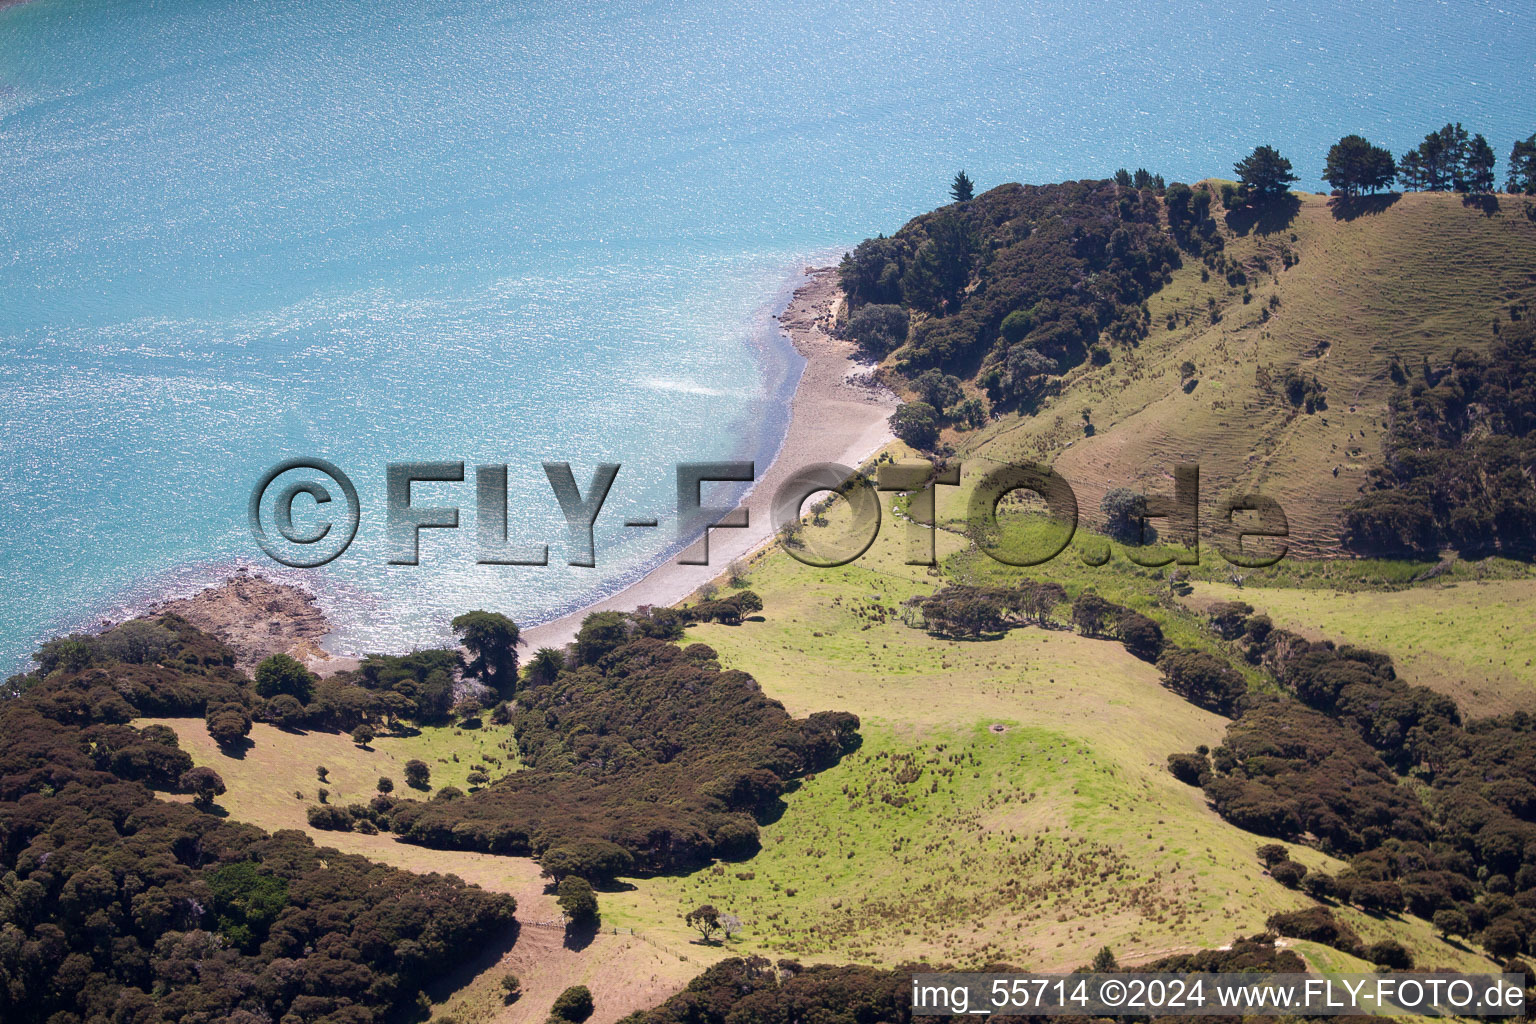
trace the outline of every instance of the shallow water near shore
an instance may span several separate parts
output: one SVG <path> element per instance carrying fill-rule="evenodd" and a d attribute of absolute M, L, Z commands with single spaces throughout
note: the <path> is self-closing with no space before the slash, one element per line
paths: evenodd
<path fill-rule="evenodd" d="M 364 509 L 357 543 L 326 569 L 279 574 L 311 585 L 337 625 L 337 648 L 398 649 L 443 639 L 452 613 L 494 607 L 527 622 L 557 615 L 633 579 L 669 549 L 675 462 L 772 456 L 799 366 L 771 321 L 800 268 L 943 202 L 949 178 L 962 165 L 980 185 L 1102 175 L 1143 165 L 1176 181 L 1223 173 L 1257 141 L 1279 145 L 1314 189 L 1328 143 L 1355 130 L 1398 151 L 1449 119 L 1486 134 L 1503 162 L 1513 138 L 1527 136 L 1532 4 L 1360 2 L 1188 4 L 1077 0 L 1052 5 L 776 4 L 771 10 L 637 4 L 179 3 L 168 0 L 36 0 L 0 14 L 0 523 L 0 672 L 18 664 L 42 637 L 213 578 L 239 563 L 269 568 L 246 528 L 246 497 L 262 470 L 288 456 L 327 457 L 356 480 Z M 418 501 L 460 506 L 462 529 L 424 535 L 420 567 L 388 566 L 384 540 L 384 463 L 405 460 L 466 461 L 466 483 L 419 485 Z M 564 566 L 564 524 L 539 464 L 568 460 L 582 486 L 599 461 L 624 465 L 598 526 L 596 569 Z M 475 565 L 473 466 L 507 462 L 513 540 L 550 543 L 547 569 Z M 655 515 L 659 529 L 623 529 L 623 519 Z"/>

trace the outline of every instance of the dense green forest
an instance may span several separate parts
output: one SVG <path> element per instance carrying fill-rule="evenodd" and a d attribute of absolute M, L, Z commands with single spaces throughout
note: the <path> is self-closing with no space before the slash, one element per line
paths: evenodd
<path fill-rule="evenodd" d="M 1170 769 L 1184 781 L 1200 786 L 1217 812 L 1244 829 L 1286 840 L 1308 839 L 1350 864 L 1335 878 L 1302 869 L 1286 876 L 1324 904 L 1344 900 L 1377 913 L 1413 912 L 1449 935 L 1470 937 L 1496 958 L 1507 959 L 1536 952 L 1536 718 L 1525 712 L 1467 722 L 1450 697 L 1400 681 L 1387 654 L 1311 640 L 1271 627 L 1267 618 L 1243 603 L 1212 608 L 1213 624 L 1253 661 L 1270 671 L 1284 695 L 1251 694 L 1239 700 L 1222 746 L 1170 757 Z"/>
<path fill-rule="evenodd" d="M 1392 400 L 1384 464 L 1372 472 L 1374 487 L 1347 511 L 1345 540 L 1352 549 L 1367 554 L 1432 557 L 1443 547 L 1453 547 L 1466 556 L 1497 554 L 1528 559 L 1536 554 L 1536 338 L 1536 331 L 1521 307 L 1514 308 L 1519 320 L 1504 326 L 1495 319 L 1495 337 L 1489 356 L 1458 348 L 1447 366 L 1392 367 L 1400 388 Z"/>
<path fill-rule="evenodd" d="M 889 970 L 863 966 L 804 965 L 792 960 L 771 961 L 756 956 L 723 960 L 693 980 L 685 990 L 654 1009 L 629 1015 L 621 1024 L 793 1024 L 804 1020 L 823 1024 L 908 1024 L 915 1020 L 940 1020 L 956 1018 L 912 1014 L 912 975 L 947 969 L 942 966 L 911 964 Z M 1138 966 L 1135 970 L 1159 972 L 1305 972 L 1305 962 L 1293 952 L 1276 948 L 1272 935 L 1236 939 L 1229 948 L 1172 956 Z M 1087 1017 L 1064 1015 L 1036 1017 L 994 1014 L 989 1019 L 1011 1022 L 1083 1021 Z M 1082 967 L 1109 974 L 1119 970 L 1110 951 L 1104 950 L 1095 964 Z M 1015 970 L 1007 965 L 991 965 L 984 970 L 1001 973 Z"/>
<path fill-rule="evenodd" d="M 213 1021 L 249 1024 L 272 1020 L 364 1024 L 419 1005 L 421 987 L 459 963 L 465 948 L 492 941 L 513 926 L 515 902 L 448 877 L 415 875 L 314 846 L 301 832 L 266 832 L 225 818 L 212 803 L 224 786 L 212 770 L 195 767 L 166 727 L 134 728 L 126 723 L 141 715 L 202 714 L 225 703 L 242 708 L 250 683 L 233 668 L 234 652 L 174 616 L 126 625 L 92 640 L 55 643 L 44 652 L 48 670 L 10 681 L 17 694 L 0 704 L 0 1020 L 55 1023 Z M 156 793 L 191 792 L 194 804 L 164 801 Z"/>
<path fill-rule="evenodd" d="M 1178 247 L 1161 225 L 1161 207 L 1154 192 L 1122 189 L 1105 180 L 1043 186 L 1003 185 L 966 202 L 916 218 L 893 237 L 865 240 L 844 258 L 839 274 L 852 311 L 848 329 L 855 342 L 881 357 L 897 346 L 901 369 L 913 375 L 930 368 L 983 382 L 996 403 L 1021 404 L 1037 397 L 1044 378 L 1084 359 L 1103 333 L 1117 341 L 1131 344 L 1145 333 L 1148 322 L 1141 303 L 1180 262 Z"/>
<path fill-rule="evenodd" d="M 795 778 L 831 765 L 858 744 L 858 718 L 847 713 L 825 712 L 794 720 L 745 673 L 721 670 L 714 651 L 701 643 L 683 647 L 671 641 L 678 629 L 673 613 L 645 614 L 596 613 L 587 617 L 574 646 L 574 664 L 556 664 L 551 675 L 531 671 L 512 720 L 525 768 L 473 793 L 420 801 L 380 795 L 367 807 L 317 809 L 315 824 L 348 829 L 361 817 L 421 845 L 538 856 L 556 874 L 564 866 L 591 879 L 697 866 L 713 857 L 740 858 L 757 850 L 757 816 L 769 811 Z"/>

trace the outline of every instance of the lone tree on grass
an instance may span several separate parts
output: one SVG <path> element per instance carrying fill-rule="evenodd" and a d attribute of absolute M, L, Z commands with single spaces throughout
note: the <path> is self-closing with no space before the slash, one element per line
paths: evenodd
<path fill-rule="evenodd" d="M 958 203 L 967 203 L 974 197 L 974 184 L 962 168 L 956 175 L 952 182 L 950 193 L 951 197 Z"/>
<path fill-rule="evenodd" d="M 704 942 L 709 943 L 713 942 L 713 935 L 721 929 L 720 915 L 718 909 L 712 905 L 706 904 L 696 908 L 685 915 L 685 922 L 699 931 Z"/>
<path fill-rule="evenodd" d="M 1091 965 L 1093 973 L 1107 973 L 1117 971 L 1119 965 L 1110 947 L 1104 945 L 1095 955 Z"/>
<path fill-rule="evenodd" d="M 225 784 L 219 775 L 208 767 L 194 767 L 181 775 L 179 781 L 180 788 L 191 793 L 193 797 L 193 805 L 206 811 L 212 807 L 215 799 L 226 792 Z"/>
<path fill-rule="evenodd" d="M 522 993 L 522 987 L 520 979 L 515 973 L 508 972 L 502 976 L 500 984 L 504 994 L 504 1001 L 510 1003 L 518 999 Z"/>
<path fill-rule="evenodd" d="M 1101 511 L 1105 518 L 1107 532 L 1117 540 L 1129 544 L 1141 543 L 1142 535 L 1142 525 L 1147 515 L 1147 504 L 1144 496 L 1126 487 L 1117 487 L 1106 492 L 1101 502 Z"/>
<path fill-rule="evenodd" d="M 1271 146 L 1261 144 L 1248 156 L 1234 165 L 1234 169 L 1243 188 L 1255 205 L 1262 205 L 1278 199 L 1287 194 L 1290 184 L 1299 179 L 1292 171 L 1292 163 Z"/>
<path fill-rule="evenodd" d="M 362 749 L 369 749 L 369 744 L 376 738 L 376 733 L 371 725 L 365 722 L 355 727 L 351 733 L 351 740 Z"/>
<path fill-rule="evenodd" d="M 249 712 L 243 705 L 236 703 L 225 703 L 218 705 L 210 704 L 205 717 L 205 723 L 211 738 L 221 747 L 226 748 L 236 746 L 251 732 L 252 723 Z"/>
<path fill-rule="evenodd" d="M 557 888 L 557 906 L 570 922 L 580 924 L 595 921 L 599 915 L 598 899 L 590 884 L 585 879 L 575 875 L 569 875 L 561 880 Z"/>
<path fill-rule="evenodd" d="M 518 663 L 516 648 L 521 641 L 519 628 L 511 619 L 499 613 L 483 611 L 470 611 L 455 617 L 450 625 L 473 657 L 464 674 L 480 679 L 497 690 L 515 689 Z"/>
<path fill-rule="evenodd" d="M 404 768 L 404 774 L 407 785 L 415 789 L 424 790 L 430 787 L 430 768 L 425 762 L 417 759 L 412 759 L 407 762 Z"/>
<path fill-rule="evenodd" d="M 586 986 L 578 985 L 567 988 L 555 1001 L 551 1008 L 551 1016 L 554 1020 L 572 1022 L 572 1024 L 579 1024 L 591 1016 L 594 1007 L 592 995 Z"/>

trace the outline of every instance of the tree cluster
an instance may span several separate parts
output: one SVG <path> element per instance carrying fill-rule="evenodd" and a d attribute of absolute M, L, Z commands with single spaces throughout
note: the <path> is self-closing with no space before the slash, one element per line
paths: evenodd
<path fill-rule="evenodd" d="M 770 961 L 762 956 L 724 959 L 697 977 L 681 992 L 656 1007 L 629 1015 L 620 1024 L 789 1024 L 796 1021 L 814 1021 L 818 1024 L 909 1024 L 939 1018 L 915 1016 L 912 1011 L 912 975 L 950 970 L 946 965 L 908 964 L 890 970 L 858 965 L 803 965 L 793 960 Z M 1294 952 L 1276 948 L 1272 935 L 1236 938 L 1227 948 L 1173 955 L 1133 968 L 1138 971 L 1182 973 L 1257 972 L 1272 973 L 1305 973 L 1307 964 Z M 1062 1015 L 1037 1017 L 994 1013 L 991 1019 L 1010 1024 L 1040 1024 L 1087 1021 L 1083 1016 Z M 1113 973 L 1132 969 L 1115 966 L 1113 955 L 1081 969 Z M 979 969 L 994 973 L 1019 973 L 1008 964 L 990 964 Z"/>
<path fill-rule="evenodd" d="M 1216 608 L 1223 634 L 1241 638 L 1251 657 L 1269 669 L 1287 696 L 1251 694 L 1240 700 L 1222 746 L 1169 759 L 1171 772 L 1200 787 L 1220 815 L 1249 830 L 1285 839 L 1312 838 L 1326 851 L 1349 859 L 1349 866 L 1334 877 L 1308 871 L 1295 879 L 1299 887 L 1321 899 L 1341 899 L 1382 914 L 1408 911 L 1435 922 L 1443 931 L 1473 937 L 1496 958 L 1532 953 L 1536 929 L 1536 718 L 1524 712 L 1467 722 L 1451 698 L 1398 680 L 1388 655 L 1313 641 L 1239 617 L 1241 605 Z M 1392 950 L 1377 950 L 1383 964 L 1394 957 Z"/>
<path fill-rule="evenodd" d="M 523 688 L 512 720 L 525 768 L 465 797 L 419 801 L 380 794 L 370 803 L 337 810 L 329 827 L 349 827 L 362 820 L 421 845 L 538 857 L 551 875 L 579 874 L 594 880 L 622 873 L 648 873 L 694 866 L 713 857 L 742 857 L 758 848 L 757 816 L 770 809 L 789 781 L 834 763 L 858 743 L 858 718 L 843 712 L 821 712 L 800 720 L 792 718 L 745 673 L 721 670 L 714 651 L 701 643 L 685 647 L 646 634 L 650 617 L 595 613 L 587 618 L 574 646 L 577 657 L 546 682 Z"/>
<path fill-rule="evenodd" d="M 296 830 L 270 834 L 205 811 L 224 789 L 216 771 L 195 767 L 166 727 L 132 728 L 127 721 L 150 714 L 234 716 L 254 698 L 229 649 L 172 615 L 91 638 L 70 638 L 45 645 L 37 672 L 11 682 L 14 696 L 0 703 L 0 1019 L 18 1024 L 195 1021 L 364 1023 L 384 1020 L 417 1003 L 421 987 L 458 963 L 464 951 L 511 926 L 515 902 L 444 876 L 420 876 L 316 847 Z M 191 791 L 195 805 L 161 801 L 155 791 Z"/>
<path fill-rule="evenodd" d="M 1445 367 L 1433 370 L 1426 364 L 1414 380 L 1399 369 L 1402 382 L 1392 400 L 1382 466 L 1372 472 L 1373 488 L 1346 510 L 1344 543 L 1354 551 L 1372 555 L 1432 557 L 1447 545 L 1470 557 L 1498 554 L 1527 560 L 1536 555 L 1536 392 L 1536 326 L 1524 318 L 1501 330 L 1488 356 L 1459 348 Z"/>
<path fill-rule="evenodd" d="M 1110 181 L 1084 181 L 1045 186 L 1003 185 L 970 200 L 914 219 L 893 236 L 865 240 L 843 259 L 839 276 L 850 306 L 849 332 L 871 351 L 898 350 L 899 370 L 913 378 L 929 368 L 970 376 L 979 363 L 978 381 L 995 404 L 1030 404 L 1047 392 L 1055 375 L 1085 360 L 1103 331 L 1121 343 L 1134 344 L 1148 329 L 1144 301 L 1180 262 L 1178 246 L 1162 225 L 1159 198 L 1152 189 L 1123 188 Z M 906 435 L 926 442 L 945 417 L 968 423 L 986 410 L 966 407 L 958 418 L 949 406 L 923 401 L 894 424 Z"/>
<path fill-rule="evenodd" d="M 1364 191 L 1375 192 L 1390 186 L 1397 176 L 1397 166 L 1389 150 L 1374 145 L 1360 135 L 1348 135 L 1333 145 L 1328 152 L 1323 176 L 1332 188 L 1350 197 Z"/>
<path fill-rule="evenodd" d="M 1406 188 L 1416 191 L 1449 191 L 1479 193 L 1493 192 L 1495 188 L 1495 154 L 1481 133 L 1470 137 L 1460 123 L 1449 124 L 1427 135 L 1419 146 L 1403 155 L 1398 162 L 1398 174 Z"/>
<path fill-rule="evenodd" d="M 917 614 L 908 621 L 941 636 L 972 638 L 1000 634 L 1012 628 L 1030 623 L 1046 627 L 1054 622 L 1054 611 L 1068 600 L 1066 592 L 1059 584 L 1023 580 L 1011 587 L 952 585 L 932 594 L 909 602 L 909 608 Z"/>

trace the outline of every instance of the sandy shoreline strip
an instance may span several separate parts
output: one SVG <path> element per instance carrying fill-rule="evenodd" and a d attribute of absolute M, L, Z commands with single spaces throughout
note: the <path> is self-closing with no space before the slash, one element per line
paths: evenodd
<path fill-rule="evenodd" d="M 677 603 L 726 571 L 731 562 L 749 555 L 772 538 L 770 500 L 780 485 L 795 472 L 814 463 L 833 462 L 857 468 L 893 438 L 887 422 L 898 400 L 885 388 L 870 385 L 859 373 L 851 344 L 830 335 L 834 304 L 841 298 L 834 267 L 810 268 L 778 322 L 807 364 L 792 399 L 789 429 L 775 459 L 759 476 L 743 504 L 748 513 L 748 527 L 710 530 L 709 566 L 681 565 L 675 556 L 620 592 L 557 619 L 522 630 L 529 650 L 562 646 L 571 641 L 585 616 L 596 611 L 629 611 L 641 605 L 669 606 Z"/>
<path fill-rule="evenodd" d="M 831 462 L 857 468 L 892 439 L 887 420 L 898 403 L 895 395 L 868 380 L 867 368 L 854 363 L 852 345 L 830 335 L 835 304 L 841 299 L 835 268 L 808 268 L 778 323 L 807 363 L 792 398 L 787 433 L 771 465 L 763 470 L 743 503 L 748 512 L 748 527 L 710 530 L 709 566 L 680 564 L 681 552 L 624 589 L 565 616 L 522 630 L 527 649 L 564 646 L 572 640 L 584 617 L 595 611 L 629 611 L 641 605 L 675 605 L 772 539 L 770 500 L 778 488 L 790 475 L 811 464 Z M 358 653 L 334 654 L 321 647 L 331 628 L 321 607 L 308 591 L 241 568 L 222 581 L 192 595 L 153 603 L 141 616 L 176 613 L 235 648 L 240 667 L 247 671 L 268 654 L 289 652 L 322 676 L 357 666 Z"/>

